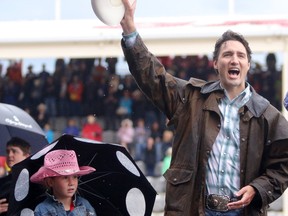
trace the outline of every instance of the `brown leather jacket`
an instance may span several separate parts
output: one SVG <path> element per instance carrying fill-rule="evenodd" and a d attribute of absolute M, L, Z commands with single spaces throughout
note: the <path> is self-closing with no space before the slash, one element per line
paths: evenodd
<path fill-rule="evenodd" d="M 192 78 L 188 81 L 181 80 L 167 73 L 164 68 L 154 55 L 150 53 L 144 44 L 140 36 L 138 36 L 135 45 L 128 49 L 122 40 L 122 47 L 131 72 L 140 88 L 144 93 L 169 119 L 169 124 L 175 128 L 175 135 L 171 165 L 164 175 L 167 181 L 165 216 L 193 216 L 204 215 L 205 169 L 211 149 L 220 128 L 220 114 L 217 101 L 224 96 L 223 90 L 220 86 L 219 81 L 208 83 L 204 81 Z M 245 106 L 239 110 L 240 118 L 240 139 L 241 187 L 249 184 L 256 188 L 257 194 L 251 204 L 245 208 L 244 216 L 262 216 L 267 215 L 268 204 L 277 199 L 287 187 L 288 179 L 288 123 L 284 116 L 265 99 L 256 93 L 251 86 L 252 96 Z"/>

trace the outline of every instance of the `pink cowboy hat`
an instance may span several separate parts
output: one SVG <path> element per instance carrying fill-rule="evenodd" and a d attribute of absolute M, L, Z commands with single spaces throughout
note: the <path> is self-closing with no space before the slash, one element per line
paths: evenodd
<path fill-rule="evenodd" d="M 43 183 L 43 180 L 48 177 L 76 175 L 80 176 L 88 174 L 97 170 L 92 167 L 88 166 L 83 166 L 79 167 L 76 155 L 74 151 L 72 150 L 55 150 L 46 154 L 44 160 L 44 165 L 35 173 L 31 176 L 30 180 L 35 183 Z"/>

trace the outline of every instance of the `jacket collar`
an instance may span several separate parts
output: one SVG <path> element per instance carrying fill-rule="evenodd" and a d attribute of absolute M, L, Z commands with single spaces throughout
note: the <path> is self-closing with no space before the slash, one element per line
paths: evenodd
<path fill-rule="evenodd" d="M 58 202 L 58 200 L 52 193 L 50 189 L 47 189 L 46 192 L 47 197 L 51 199 L 56 202 L 61 203 L 59 200 Z M 73 195 L 73 200 L 72 200 L 74 207 L 76 204 L 76 194 Z"/>
<path fill-rule="evenodd" d="M 261 96 L 257 93 L 256 92 L 252 86 L 250 86 L 251 92 L 252 90 L 252 95 L 250 99 L 245 105 L 252 114 L 256 117 L 260 117 L 265 111 L 268 107 L 270 103 L 269 101 Z M 207 82 L 203 84 L 203 82 L 198 82 L 199 80 L 191 78 L 188 83 L 196 87 L 200 87 L 201 88 L 200 92 L 202 93 L 200 94 L 209 94 L 213 92 L 220 92 L 224 95 L 224 90 L 222 86 L 221 87 L 220 82 L 219 80 L 210 82 Z M 250 85 L 247 82 L 246 85 Z"/>

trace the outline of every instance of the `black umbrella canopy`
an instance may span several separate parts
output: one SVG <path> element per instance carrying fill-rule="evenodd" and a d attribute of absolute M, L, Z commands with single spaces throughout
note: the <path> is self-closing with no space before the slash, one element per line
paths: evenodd
<path fill-rule="evenodd" d="M 15 165 L 12 170 L 13 176 L 12 186 L 14 190 L 10 197 L 8 215 L 33 215 L 33 210 L 36 205 L 45 198 L 44 189 L 40 185 L 29 182 L 29 178 L 42 166 L 45 154 L 53 150 L 62 149 L 74 150 L 78 158 L 79 167 L 87 165 L 94 167 L 96 171 L 90 174 L 79 177 L 78 194 L 89 200 L 92 205 L 95 209 L 98 216 L 115 216 L 119 215 L 144 216 L 151 216 L 156 196 L 156 192 L 125 148 L 119 144 L 104 143 L 80 138 L 69 135 L 63 135 L 51 144 L 25 160 Z"/>
<path fill-rule="evenodd" d="M 31 152 L 34 153 L 38 151 L 48 144 L 48 142 L 42 129 L 38 124 L 27 112 L 16 106 L 4 103 L 0 103 L 0 138 L 1 136 L 0 144 L 1 148 L 0 149 L 0 155 L 5 155 L 5 151 L 6 143 L 13 137 L 18 137 L 23 139 L 30 143 L 31 147 Z"/>

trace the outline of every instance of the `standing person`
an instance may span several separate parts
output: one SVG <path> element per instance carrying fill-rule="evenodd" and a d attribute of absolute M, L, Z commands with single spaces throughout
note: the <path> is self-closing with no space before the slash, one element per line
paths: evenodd
<path fill-rule="evenodd" d="M 135 130 L 133 126 L 133 123 L 131 119 L 123 119 L 121 122 L 120 128 L 118 129 L 116 134 L 118 142 L 126 148 L 130 153 L 133 157 L 135 157 L 135 153 L 133 143 L 135 134 Z"/>
<path fill-rule="evenodd" d="M 16 137 L 13 137 L 7 142 L 6 147 L 6 162 L 10 170 L 9 174 L 7 176 L 0 178 L 0 215 L 2 216 L 6 215 L 8 208 L 8 202 L 10 191 L 10 186 L 12 181 L 12 177 L 11 168 L 16 164 L 20 162 L 30 156 L 31 148 L 30 144 L 24 140 L 20 138 Z"/>
<path fill-rule="evenodd" d="M 122 47 L 130 70 L 140 88 L 167 117 L 169 121 L 168 125 L 174 126 L 175 134 L 173 145 L 171 165 L 164 175 L 167 181 L 165 211 L 165 215 L 198 216 L 223 215 L 266 216 L 269 204 L 281 196 L 287 187 L 288 177 L 288 136 L 287 131 L 288 123 L 284 116 L 264 98 L 257 94 L 246 80 L 251 61 L 251 51 L 248 43 L 243 36 L 232 31 L 227 31 L 217 40 L 213 54 L 213 67 L 219 75 L 219 80 L 208 83 L 191 77 L 188 82 L 175 77 L 168 73 L 160 62 L 146 47 L 136 29 L 134 18 L 136 3 L 130 4 L 128 0 L 122 0 L 125 7 L 125 13 L 121 23 L 123 31 Z"/>
<path fill-rule="evenodd" d="M 144 160 L 146 171 L 146 176 L 155 176 L 155 172 L 156 162 L 156 153 L 155 142 L 154 138 L 150 136 L 150 137 L 147 138 L 146 145 L 144 149 Z"/>
<path fill-rule="evenodd" d="M 138 119 L 137 120 L 136 125 L 134 129 L 134 134 L 135 152 L 135 156 L 134 161 L 135 159 L 137 161 L 145 159 L 142 157 L 144 156 L 143 154 L 146 147 L 147 139 L 150 136 L 151 132 L 149 128 L 146 128 L 145 124 L 145 120 L 142 118 Z"/>
<path fill-rule="evenodd" d="M 35 216 L 49 215 L 86 216 L 95 216 L 96 214 L 94 209 L 89 202 L 89 201 L 82 197 L 76 195 L 77 190 L 78 186 L 78 176 L 86 175 L 95 171 L 94 167 L 87 166 L 83 166 L 79 167 L 76 154 L 73 150 L 60 150 L 52 151 L 46 154 L 44 160 L 44 165 L 35 173 L 30 178 L 31 182 L 42 184 L 47 187 L 47 198 L 36 206 L 34 213 Z"/>

